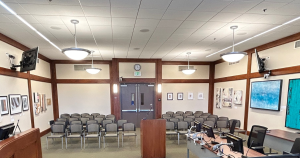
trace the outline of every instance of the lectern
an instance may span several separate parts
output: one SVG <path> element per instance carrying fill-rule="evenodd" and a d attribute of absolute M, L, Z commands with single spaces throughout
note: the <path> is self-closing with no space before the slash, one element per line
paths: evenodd
<path fill-rule="evenodd" d="M 144 158 L 165 158 L 166 156 L 166 120 L 164 119 L 155 119 L 151 120 L 141 120 L 140 126 L 141 134 L 141 157 Z"/>

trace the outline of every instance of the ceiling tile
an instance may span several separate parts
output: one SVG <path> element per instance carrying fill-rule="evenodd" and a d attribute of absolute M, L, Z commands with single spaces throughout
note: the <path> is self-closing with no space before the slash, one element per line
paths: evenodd
<path fill-rule="evenodd" d="M 161 18 L 164 19 L 179 20 L 184 20 L 188 17 L 191 12 L 192 11 L 183 11 L 171 10 L 167 10 L 163 17 Z"/>
<path fill-rule="evenodd" d="M 164 14 L 165 10 L 157 9 L 139 9 L 138 18 L 144 18 L 157 19 L 161 19 Z"/>
<path fill-rule="evenodd" d="M 28 10 L 27 10 L 20 5 L 16 3 L 4 3 L 15 12 L 18 14 L 29 14 Z M 2 5 L 1 8 L 2 8 L 4 12 L 1 11 L 1 13 L 11 14 L 9 13 L 11 12 L 9 12 L 4 9 L 3 9 Z"/>
<path fill-rule="evenodd" d="M 192 11 L 203 1 L 201 0 L 187 0 L 189 1 L 181 0 L 173 0 L 171 4 L 168 9 L 175 10 L 183 10 Z"/>
<path fill-rule="evenodd" d="M 0 14 L 0 23 L 14 23 L 14 21 L 12 21 L 9 17 L 8 19 L 7 15 Z"/>
<path fill-rule="evenodd" d="M 131 18 L 112 18 L 112 25 L 115 26 L 128 26 L 133 27 L 135 23 L 135 19 Z"/>
<path fill-rule="evenodd" d="M 167 8 L 169 5 L 171 1 L 172 0 L 142 0 L 141 7 L 139 8 L 146 9 L 163 9 L 161 10 L 167 9 Z"/>
<path fill-rule="evenodd" d="M 234 1 L 221 11 L 223 12 L 238 13 L 244 13 L 246 12 L 260 3 L 264 1 L 262 0 L 250 0 L 248 1 Z"/>
<path fill-rule="evenodd" d="M 219 12 L 231 3 L 232 3 L 232 1 L 218 0 L 203 0 L 203 1 L 195 10 L 195 11 L 199 11 L 203 12 L 208 11 L 215 12 Z"/>
<path fill-rule="evenodd" d="M 88 16 L 92 16 L 107 17 L 111 17 L 110 12 L 110 8 L 108 7 L 90 7 L 84 6 L 86 7 L 83 7 L 85 15 Z"/>
<path fill-rule="evenodd" d="M 234 20 L 240 16 L 242 14 L 234 13 L 219 13 L 216 15 L 211 19 L 210 20 L 210 21 L 225 22 L 230 22 Z"/>
<path fill-rule="evenodd" d="M 132 18 L 136 18 L 138 9 L 132 8 L 110 8 L 112 9 L 111 13 L 112 11 L 112 17 L 123 17 L 128 18 L 126 17 Z"/>
<path fill-rule="evenodd" d="M 136 22 L 135 26 L 140 27 L 146 27 L 144 28 L 151 27 L 156 27 L 158 24 L 160 20 L 154 19 L 137 19 Z"/>
<path fill-rule="evenodd" d="M 244 14 L 234 20 L 233 22 L 249 23 L 252 23 L 257 21 L 265 15 L 259 14 Z"/>
<path fill-rule="evenodd" d="M 250 10 L 246 12 L 249 13 L 265 14 L 269 14 L 269 12 L 273 12 L 287 4 L 288 3 L 276 3 L 270 2 L 264 1 L 266 2 L 263 2 L 257 5 Z M 265 9 L 267 8 L 267 11 L 265 12 L 262 10 Z"/>
<path fill-rule="evenodd" d="M 218 13 L 216 12 L 197 12 L 195 11 L 186 19 L 189 20 L 204 21 L 208 21 L 212 18 Z"/>
<path fill-rule="evenodd" d="M 54 24 L 52 25 L 60 24 L 64 24 L 60 17 L 61 16 L 53 16 L 49 15 L 49 16 L 44 15 L 46 16 L 42 15 L 33 15 L 33 16 L 39 23 L 44 24 Z"/>
<path fill-rule="evenodd" d="M 179 27 L 179 25 L 184 21 L 176 20 L 161 20 L 158 25 L 157 27 L 175 27 L 175 28 Z"/>
<path fill-rule="evenodd" d="M 103 6 L 110 7 L 110 3 L 109 0 L 82 0 L 81 3 L 83 6 Z"/>
<path fill-rule="evenodd" d="M 186 20 L 181 24 L 180 28 L 191 29 L 198 28 L 202 26 L 205 22 L 197 21 Z"/>
<path fill-rule="evenodd" d="M 201 29 L 207 29 L 211 30 L 215 29 L 219 29 L 226 25 L 228 23 L 222 22 L 208 22 L 202 26 Z"/>
<path fill-rule="evenodd" d="M 179 35 L 190 35 L 196 31 L 198 29 L 184 29 L 181 28 L 177 29 L 174 33 L 174 34 Z"/>
<path fill-rule="evenodd" d="M 297 17 L 298 16 L 290 16 L 274 15 L 266 15 L 264 16 L 255 22 L 252 23 L 257 23 L 272 24 L 282 24 L 293 19 Z"/>
<path fill-rule="evenodd" d="M 52 7 L 58 15 L 69 16 L 84 16 L 84 15 L 80 6 L 69 6 L 55 5 L 51 5 Z"/>
<path fill-rule="evenodd" d="M 93 26 L 94 25 L 99 25 L 110 26 L 111 24 L 111 18 L 94 17 L 86 17 L 89 24 L 89 25 Z"/>
<path fill-rule="evenodd" d="M 110 0 L 111 2 L 111 7 L 118 7 L 122 8 L 120 7 L 134 8 L 138 8 L 140 4 L 140 0 Z"/>

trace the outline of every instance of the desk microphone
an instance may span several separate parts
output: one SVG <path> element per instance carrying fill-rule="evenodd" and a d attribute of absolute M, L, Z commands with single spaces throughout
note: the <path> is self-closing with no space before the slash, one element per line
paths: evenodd
<path fill-rule="evenodd" d="M 221 143 L 213 146 L 213 150 L 217 150 L 220 146 L 225 145 L 229 146 L 233 146 L 233 142 L 229 143 L 222 143 L 221 141 Z"/>
<path fill-rule="evenodd" d="M 247 155 L 249 151 L 253 144 L 254 140 L 252 140 L 252 141 L 249 148 L 248 148 L 247 152 L 245 156 L 243 155 L 242 154 L 242 158 L 247 158 Z"/>

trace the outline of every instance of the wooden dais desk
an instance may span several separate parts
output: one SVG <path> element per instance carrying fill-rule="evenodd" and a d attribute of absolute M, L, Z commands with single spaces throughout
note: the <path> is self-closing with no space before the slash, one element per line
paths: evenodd
<path fill-rule="evenodd" d="M 204 149 L 201 149 L 200 141 L 196 141 L 196 146 L 192 138 L 187 138 L 187 157 L 189 158 L 189 151 L 191 150 L 197 157 L 201 158 L 205 158 L 218 157 L 217 155 L 217 151 L 213 151 L 212 149 L 214 145 L 211 144 L 209 148 L 207 145 L 204 145 Z M 237 152 L 231 151 L 229 147 L 225 146 L 222 146 L 223 152 L 224 154 L 228 155 L 228 154 L 232 155 L 236 158 L 241 158 L 242 154 Z M 266 156 L 254 150 L 250 149 L 247 155 L 249 157 L 257 157 Z M 219 143 L 227 143 L 227 139 L 223 139 L 218 136 L 219 135 L 215 135 L 216 139 L 214 140 Z M 204 138 L 204 140 L 208 141 L 209 139 L 213 140 L 205 135 Z M 245 154 L 248 150 L 248 148 L 244 146 L 244 152 Z M 222 156 L 225 158 L 227 158 L 227 156 Z"/>

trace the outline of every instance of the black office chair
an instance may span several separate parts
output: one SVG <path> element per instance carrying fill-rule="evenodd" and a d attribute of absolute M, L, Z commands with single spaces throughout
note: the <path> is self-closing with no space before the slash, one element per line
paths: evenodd
<path fill-rule="evenodd" d="M 285 151 L 283 151 L 283 154 L 295 154 L 300 153 L 300 138 L 296 138 L 292 147 L 290 153 Z"/>
<path fill-rule="evenodd" d="M 256 125 L 253 125 L 251 129 L 250 134 L 248 138 L 247 146 L 252 149 L 263 154 L 265 154 L 263 149 L 264 149 L 263 145 L 267 129 L 267 127 L 260 126 Z"/>
<path fill-rule="evenodd" d="M 233 120 L 230 127 L 230 132 L 228 133 L 234 134 L 235 129 L 237 121 L 238 120 Z"/>

